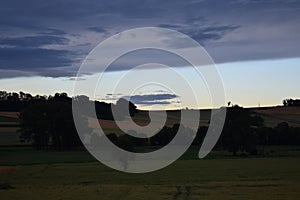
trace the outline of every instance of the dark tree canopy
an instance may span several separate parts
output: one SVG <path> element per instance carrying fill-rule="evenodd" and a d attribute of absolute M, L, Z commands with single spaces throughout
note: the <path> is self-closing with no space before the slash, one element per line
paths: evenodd
<path fill-rule="evenodd" d="M 283 105 L 286 106 L 300 106 L 300 99 L 287 99 L 283 100 Z"/>
<path fill-rule="evenodd" d="M 19 121 L 20 119 L 20 138 L 25 142 L 33 142 L 33 145 L 38 149 L 44 149 L 50 147 L 52 147 L 58 150 L 75 148 L 82 145 L 78 135 L 77 134 L 72 115 L 72 109 L 70 105 L 65 102 L 59 101 L 55 101 L 51 102 L 45 102 L 41 103 L 33 104 L 24 109 L 20 114 Z"/>
<path fill-rule="evenodd" d="M 20 128 L 19 132 L 21 141 L 32 143 L 36 148 L 41 149 L 52 147 L 56 149 L 71 149 L 82 145 L 74 124 L 72 112 L 72 98 L 65 93 L 57 93 L 53 96 L 42 96 L 38 95 L 34 96 L 22 92 L 18 93 L 9 93 L 1 91 L 0 94 L 0 111 L 20 111 L 19 121 L 20 123 Z M 87 103 L 95 103 L 95 106 L 97 117 L 101 119 L 108 119 L 113 120 L 112 112 L 111 109 L 112 105 L 107 103 L 95 101 L 90 101 L 88 97 L 82 95 L 82 96 L 73 97 L 75 102 L 85 101 Z M 87 118 L 89 114 L 82 111 L 82 122 L 85 123 L 82 127 L 87 127 L 82 131 L 91 131 L 87 126 Z M 130 116 L 133 116 L 137 111 L 136 106 L 130 102 L 128 102 Z"/>
<path fill-rule="evenodd" d="M 257 138 L 256 135 L 258 128 L 263 127 L 264 123 L 261 117 L 254 115 L 247 110 L 243 108 L 236 105 L 232 107 L 228 108 L 226 119 L 223 131 L 221 137 L 221 141 L 222 145 L 235 155 L 236 155 L 238 151 L 245 151 L 249 153 L 254 154 L 256 151 Z"/>

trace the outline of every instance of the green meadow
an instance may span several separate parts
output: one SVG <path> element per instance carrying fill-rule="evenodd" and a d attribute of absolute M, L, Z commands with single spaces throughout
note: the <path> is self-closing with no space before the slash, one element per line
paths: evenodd
<path fill-rule="evenodd" d="M 147 199 L 251 199 L 300 199 L 300 149 L 293 147 L 267 147 L 271 155 L 264 157 L 247 157 L 239 156 L 234 158 L 226 152 L 213 152 L 203 160 L 197 159 L 197 153 L 198 147 L 193 147 L 179 160 L 164 169 L 154 172 L 143 174 L 131 174 L 115 171 L 99 163 L 85 151 L 37 151 L 27 147 L 2 147 L 0 152 L 0 193 L 1 199 L 10 200 L 20 199 L 25 200 L 44 199 L 48 200 L 67 199 L 102 199 L 113 200 L 126 199 L 130 200 Z"/>
<path fill-rule="evenodd" d="M 280 158 L 248 158 L 226 159 L 184 160 L 177 161 L 168 167 L 159 171 L 145 174 L 129 174 L 116 171 L 109 168 L 97 162 L 69 163 L 23 165 L 17 166 L 13 171 L 9 171 L 5 174 L 0 175 L 1 180 L 0 193 L 1 199 L 10 200 L 20 199 L 24 200 L 45 199 L 102 199 L 113 200 L 126 199 L 130 200 L 141 199 L 253 199 L 299 199 L 300 195 L 300 158 L 290 157 L 284 157 Z"/>

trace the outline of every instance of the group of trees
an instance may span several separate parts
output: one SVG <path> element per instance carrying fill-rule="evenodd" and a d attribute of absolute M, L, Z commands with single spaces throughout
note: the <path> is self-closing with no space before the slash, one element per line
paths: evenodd
<path fill-rule="evenodd" d="M 18 112 L 20 111 L 30 104 L 34 103 L 35 102 L 45 101 L 48 97 L 46 96 L 42 96 L 38 95 L 34 96 L 28 93 L 20 92 L 19 93 L 11 92 L 9 93 L 5 91 L 0 91 L 0 110 L 3 111 L 14 112 Z"/>
<path fill-rule="evenodd" d="M 17 93 L 8 93 L 2 90 L 0 93 L 0 111 L 20 111 L 20 139 L 25 142 L 29 142 L 39 149 L 51 148 L 58 149 L 70 149 L 82 146 L 81 140 L 77 134 L 72 114 L 72 98 L 65 93 L 57 93 L 53 96 L 42 96 L 38 95 L 34 96 L 23 92 Z M 232 106 L 227 108 L 227 115 L 223 131 L 215 148 L 221 148 L 230 151 L 234 156 L 239 152 L 243 152 L 251 154 L 256 154 L 261 152 L 256 148 L 259 146 L 263 147 L 266 145 L 300 145 L 300 128 L 296 127 L 290 127 L 288 123 L 282 122 L 273 128 L 264 126 L 264 121 L 261 117 L 247 109 L 237 106 Z M 155 135 L 149 138 L 141 139 L 126 135 L 118 136 L 114 134 L 107 135 L 111 141 L 123 148 L 129 150 L 133 150 L 133 147 L 146 145 L 157 146 L 164 146 L 171 142 L 178 132 L 179 124 L 175 124 L 171 127 L 164 127 Z M 79 102 L 84 101 L 95 103 L 96 114 L 98 118 L 111 120 L 115 118 L 121 119 L 128 115 L 131 116 L 138 112 L 134 104 L 122 98 L 114 105 L 96 101 L 91 101 L 87 96 L 76 96 L 74 100 Z M 190 130 L 186 129 L 185 137 L 194 137 L 193 145 L 201 146 L 208 128 L 205 126 L 199 128 L 197 133 L 193 134 Z M 298 105 L 299 100 L 288 99 L 283 102 L 287 106 L 294 106 Z M 113 117 L 112 110 L 115 109 L 118 111 L 118 115 Z M 83 123 L 87 123 L 87 118 L 83 118 Z M 129 105 L 129 112 L 125 108 Z"/>
<path fill-rule="evenodd" d="M 287 99 L 283 100 L 283 105 L 286 106 L 300 106 L 300 99 Z"/>
<path fill-rule="evenodd" d="M 92 144 L 93 148 L 102 148 L 98 146 L 97 145 L 102 142 L 98 142 L 104 138 L 102 137 L 107 137 L 111 142 L 123 149 L 134 152 L 142 151 L 143 152 L 148 149 L 138 148 L 137 147 L 153 146 L 161 147 L 166 145 L 170 143 L 174 138 L 176 136 L 180 126 L 179 124 L 175 124 L 171 127 L 164 126 L 158 133 L 151 137 L 147 138 L 145 134 L 142 134 L 146 137 L 141 138 L 135 137 L 131 135 L 136 135 L 139 134 L 132 130 L 129 130 L 127 133 L 131 132 L 131 134 L 127 134 L 117 135 L 114 133 L 110 133 L 105 136 L 96 134 L 92 134 L 91 142 L 95 144 Z M 191 129 L 182 126 L 180 130 L 184 132 L 178 141 L 180 142 L 184 142 L 184 144 L 186 140 L 190 140 L 189 141 L 194 139 L 196 134 Z"/>
<path fill-rule="evenodd" d="M 19 93 L 13 92 L 0 91 L 0 111 L 15 112 L 20 112 L 24 109 L 33 104 L 51 102 L 55 101 L 56 102 L 62 101 L 72 106 L 72 98 L 66 93 L 55 93 L 52 97 L 52 95 L 46 96 L 48 95 L 36 95 L 34 96 L 28 93 L 20 92 Z M 118 113 L 120 118 L 124 117 L 126 114 L 122 109 L 126 108 L 127 105 L 129 105 L 129 115 L 132 116 L 138 111 L 135 105 L 131 102 L 127 100 L 122 98 L 118 101 L 116 105 L 109 103 L 102 102 L 96 101 L 91 101 L 88 96 L 81 95 L 73 98 L 79 101 L 87 101 L 91 103 L 94 103 L 95 107 L 96 114 L 99 119 L 113 120 L 114 118 L 112 111 L 112 107 L 116 107 L 116 109 L 122 110 Z"/>
<path fill-rule="evenodd" d="M 259 129 L 258 136 L 259 145 L 265 146 L 266 145 L 300 145 L 300 127 L 292 127 L 286 122 L 282 122 L 277 125 L 277 126 L 273 128 L 269 127 L 263 127 Z"/>
<path fill-rule="evenodd" d="M 53 148 L 57 150 L 66 150 L 74 148 L 82 145 L 81 141 L 77 133 L 73 120 L 72 113 L 72 109 L 71 105 L 66 102 L 60 101 L 48 101 L 29 105 L 21 112 L 19 117 L 20 125 L 20 137 L 21 141 L 25 142 L 29 142 L 33 144 L 37 149 L 42 149 Z"/>
<path fill-rule="evenodd" d="M 227 114 L 223 130 L 221 137 L 219 141 L 219 145 L 233 153 L 233 155 L 236 155 L 238 151 L 242 151 L 247 152 L 251 154 L 256 154 L 257 136 L 258 130 L 264 126 L 264 122 L 262 118 L 250 112 L 250 111 L 236 105 L 228 108 L 227 110 Z"/>
<path fill-rule="evenodd" d="M 274 128 L 266 127 L 262 118 L 249 110 L 238 106 L 234 106 L 227 109 L 227 115 L 223 131 L 215 148 L 227 150 L 235 156 L 239 152 L 253 155 L 264 153 L 264 146 L 269 145 L 300 145 L 300 128 L 296 127 L 290 127 L 288 123 L 284 122 L 280 123 Z M 51 146 L 57 149 L 68 149 L 82 145 L 78 136 L 73 122 L 71 105 L 61 100 L 59 101 L 52 100 L 45 103 L 39 103 L 31 105 L 21 112 L 20 118 L 21 130 L 21 138 L 25 141 L 32 141 L 35 146 L 40 149 Z M 164 146 L 170 143 L 176 135 L 179 128 L 179 124 L 175 124 L 171 127 L 164 126 L 158 133 L 151 137 L 144 139 L 138 138 L 125 134 L 120 136 L 113 133 L 106 135 L 110 140 L 117 145 L 126 150 L 135 151 L 135 147 L 150 146 Z M 192 145 L 200 146 L 202 143 L 208 129 L 208 126 L 203 126 L 198 129 L 197 134 L 188 129 L 185 130 L 185 137 L 190 137 L 194 138 Z M 94 135 L 92 141 L 97 142 L 101 137 Z"/>
<path fill-rule="evenodd" d="M 60 150 L 75 148 L 83 145 L 76 131 L 72 113 L 72 100 L 78 103 L 88 102 L 95 106 L 96 115 L 100 119 L 113 119 L 114 117 L 112 113 L 112 107 L 123 108 L 121 112 L 118 112 L 118 118 L 123 118 L 128 113 L 128 115 L 133 116 L 137 111 L 136 106 L 132 103 L 124 99 L 120 99 L 116 104 L 109 104 L 104 102 L 92 101 L 88 97 L 83 95 L 72 98 L 67 95 L 67 93 L 57 93 L 53 96 L 44 96 L 38 95 L 34 96 L 30 94 L 22 92 L 16 93 L 9 93 L 5 91 L 0 91 L 0 111 L 11 111 L 20 112 L 19 118 L 20 126 L 19 132 L 21 141 L 31 143 L 38 149 L 43 149 L 52 148 Z M 87 113 L 82 115 L 83 127 L 87 127 Z M 124 111 L 125 106 L 129 106 L 129 113 Z M 84 130 L 88 132 L 92 130 Z"/>
<path fill-rule="evenodd" d="M 245 152 L 251 154 L 264 154 L 264 147 L 267 145 L 300 145 L 300 127 L 290 127 L 287 122 L 283 122 L 279 123 L 276 127 L 267 127 L 265 126 L 263 118 L 247 109 L 237 106 L 232 107 L 228 109 L 226 120 L 223 131 L 216 147 L 226 149 L 231 152 L 234 156 L 239 152 Z M 262 148 L 258 149 L 258 146 Z"/>
<path fill-rule="evenodd" d="M 54 96 L 50 95 L 49 96 L 45 95 L 35 95 L 35 96 L 28 93 L 20 92 L 19 93 L 13 92 L 0 91 L 0 111 L 15 112 L 19 112 L 21 111 L 27 107 L 33 104 L 46 102 L 51 101 L 62 101 L 70 104 L 71 106 L 72 98 L 68 97 L 67 93 L 55 93 L 55 95 Z"/>
<path fill-rule="evenodd" d="M 218 142 L 215 147 L 217 149 L 221 149 L 229 151 L 235 156 L 239 153 L 253 155 L 260 154 L 264 154 L 264 147 L 267 145 L 300 145 L 300 127 L 290 127 L 288 123 L 284 122 L 280 123 L 274 128 L 265 126 L 263 118 L 247 109 L 238 106 L 228 107 L 224 128 Z M 112 133 L 106 136 L 115 144 L 127 150 L 134 151 L 134 147 L 143 146 L 164 146 L 171 142 L 178 132 L 179 124 L 175 124 L 171 127 L 164 127 L 155 135 L 147 139 L 141 139 L 126 135 L 118 136 Z M 186 137 L 193 137 L 194 139 L 192 145 L 201 146 L 203 140 L 206 135 L 208 128 L 207 126 L 201 126 L 194 135 L 191 130 L 185 129 Z"/>
<path fill-rule="evenodd" d="M 23 142 L 33 143 L 31 144 L 38 149 L 44 149 L 53 148 L 57 150 L 66 150 L 74 148 L 82 145 L 81 141 L 77 133 L 73 119 L 72 112 L 72 98 L 65 93 L 57 93 L 53 96 L 38 96 L 34 97 L 27 95 L 32 97 L 24 99 L 22 98 L 16 98 L 15 101 L 20 103 L 23 107 L 20 112 L 19 117 L 20 128 L 19 130 L 20 136 L 20 140 Z"/>

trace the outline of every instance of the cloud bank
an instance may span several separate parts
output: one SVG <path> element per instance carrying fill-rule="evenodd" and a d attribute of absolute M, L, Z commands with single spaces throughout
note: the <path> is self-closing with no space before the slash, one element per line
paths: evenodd
<path fill-rule="evenodd" d="M 237 0 L 225 1 L 219 0 L 161 1 L 157 0 L 140 2 L 136 0 L 126 2 L 118 0 L 114 1 L 94 0 L 83 1 L 77 0 L 55 0 L 47 2 L 38 2 L 33 0 L 23 1 L 13 0 L 2 2 L 0 10 L 0 62 L 1 78 L 24 76 L 71 77 L 75 75 L 82 60 L 99 42 L 116 33 L 131 28 L 150 26 L 155 26 L 173 29 L 185 33 L 203 45 L 217 63 L 255 60 L 288 58 L 300 56 L 300 2 L 293 0 L 284 1 L 280 0 Z M 174 48 L 185 48 L 184 41 L 178 43 Z M 128 69 L 121 64 L 116 70 Z M 138 58 L 147 60 L 148 54 Z"/>

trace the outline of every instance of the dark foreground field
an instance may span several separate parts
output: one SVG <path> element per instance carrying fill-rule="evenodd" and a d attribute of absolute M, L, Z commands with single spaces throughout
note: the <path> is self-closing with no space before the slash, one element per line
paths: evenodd
<path fill-rule="evenodd" d="M 0 183 L 0 198 L 6 200 L 13 200 L 18 199 L 22 200 L 47 199 L 102 199 L 113 200 L 126 199 L 130 200 L 141 199 L 244 199 L 300 199 L 300 163 L 299 150 L 293 149 L 275 157 L 239 157 L 235 158 L 214 152 L 210 158 L 202 160 L 194 159 L 196 149 L 168 167 L 156 172 L 145 174 L 128 174 L 115 171 L 97 162 L 84 151 L 65 152 L 45 151 L 35 151 L 26 149 L 3 148 L 1 152 Z"/>
<path fill-rule="evenodd" d="M 172 200 L 213 199 L 235 199 L 239 200 L 248 199 L 262 200 L 271 199 L 287 200 L 300 199 L 300 146 L 265 146 L 265 155 L 250 157 L 241 155 L 236 157 L 225 151 L 213 151 L 203 161 L 197 158 L 199 147 L 192 147 L 182 158 L 166 168 L 155 172 L 144 174 L 127 174 L 113 170 L 99 163 L 85 151 L 59 151 L 49 150 L 37 151 L 28 146 L 21 146 L 16 131 L 18 127 L 16 119 L 11 116 L 2 116 L 0 126 L 0 200 L 41 200 L 77 199 L 87 200 L 91 199 L 112 200 L 152 200 L 168 199 Z M 265 110 L 261 110 L 267 119 L 278 120 L 270 114 Z M 141 123 L 145 121 L 142 115 L 138 115 L 137 120 Z M 175 112 L 172 117 L 175 123 L 177 117 Z M 116 129 L 107 123 L 109 129 Z M 294 117 L 299 115 L 290 115 Z"/>

